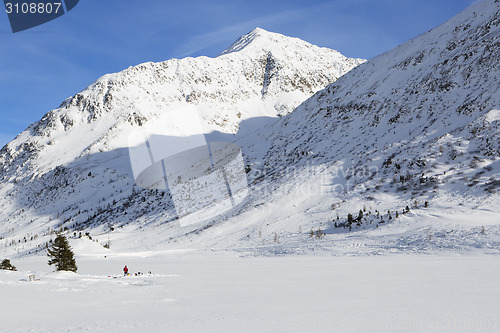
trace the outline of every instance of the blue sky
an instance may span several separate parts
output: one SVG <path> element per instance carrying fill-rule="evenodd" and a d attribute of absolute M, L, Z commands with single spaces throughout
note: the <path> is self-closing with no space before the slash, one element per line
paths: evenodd
<path fill-rule="evenodd" d="M 0 12 L 0 147 L 52 109 L 57 108 L 64 99 L 77 93 L 104 74 L 122 70 L 130 66 L 149 61 L 160 61 L 188 56 L 216 56 L 239 37 L 256 27 L 300 38 L 314 44 L 335 49 L 350 57 L 371 58 L 440 24 L 468 7 L 475 0 L 367 0 L 309 1 L 287 0 L 244 1 L 240 0 L 225 1 L 95 0 L 80 0 L 79 5 L 65 15 L 44 25 L 25 31 L 12 34 L 5 11 Z"/>

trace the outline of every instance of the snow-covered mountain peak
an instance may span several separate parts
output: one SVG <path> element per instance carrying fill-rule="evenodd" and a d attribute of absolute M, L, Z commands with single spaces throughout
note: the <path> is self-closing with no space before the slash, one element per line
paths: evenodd
<path fill-rule="evenodd" d="M 170 112 L 187 107 L 194 108 L 205 132 L 231 140 L 273 121 L 279 116 L 288 114 L 306 99 L 363 61 L 344 57 L 336 51 L 313 46 L 306 42 L 257 29 L 253 33 L 253 39 L 244 49 L 213 58 L 206 57 L 173 59 L 157 63 L 150 62 L 127 68 L 120 72 L 103 76 L 81 92 L 67 99 L 57 108 L 49 112 L 39 121 L 33 124 L 0 151 L 0 219 L 15 224 L 33 223 L 35 228 L 49 220 L 51 224 L 66 221 L 80 227 L 96 217 L 96 209 L 103 213 L 103 207 L 117 207 L 136 196 L 128 151 L 128 136 L 137 129 L 147 130 L 159 124 L 168 124 Z M 168 212 L 168 202 L 164 202 L 154 208 Z M 24 212 L 29 212 L 30 219 L 26 221 Z M 139 213 L 139 207 L 128 207 Z"/>
<path fill-rule="evenodd" d="M 500 175 L 500 64 L 500 17 L 498 0 L 484 0 L 439 27 L 345 73 L 362 61 L 343 57 L 335 51 L 317 47 L 300 40 L 256 29 L 216 58 L 190 58 L 143 64 L 102 78 L 52 111 L 0 151 L 0 220 L 6 221 L 0 235 L 16 245 L 30 232 L 43 232 L 37 246 L 43 246 L 53 227 L 111 235 L 115 244 L 122 241 L 126 248 L 141 248 L 144 237 L 128 234 L 123 230 L 142 230 L 158 243 L 191 247 L 196 240 L 206 247 L 269 247 L 271 251 L 280 251 L 280 242 L 292 244 L 286 251 L 300 250 L 320 242 L 321 246 L 368 250 L 372 244 L 377 254 L 381 243 L 391 249 L 416 251 L 451 244 L 452 248 L 498 246 L 499 227 L 489 228 L 477 239 L 477 225 L 449 227 L 431 218 L 427 208 L 436 216 L 445 213 L 473 213 L 482 218 L 487 210 L 493 215 L 499 211 Z M 185 106 L 195 108 L 204 124 L 225 139 L 236 140 L 244 155 L 250 195 L 242 206 L 195 231 L 183 228 L 174 222 L 178 216 L 167 194 L 135 188 L 125 137 L 135 129 L 168 120 L 169 110 Z M 342 236 L 348 230 L 335 228 L 348 222 L 349 212 L 353 231 L 359 231 L 356 237 Z M 326 230 L 328 243 L 322 241 L 322 232 L 314 239 L 312 230 Z M 445 238 L 434 241 L 430 228 Z M 244 136 L 243 128 L 259 129 Z"/>
<path fill-rule="evenodd" d="M 346 58 L 336 51 L 324 48 L 319 48 L 300 40 L 258 29 L 251 33 L 254 40 L 245 52 L 234 52 L 221 57 L 211 58 L 206 57 L 173 59 L 157 63 L 150 62 L 127 68 L 121 72 L 103 76 L 81 92 L 65 100 L 60 107 L 47 113 L 42 120 L 32 125 L 7 146 L 14 151 L 19 151 L 25 142 L 33 142 L 39 151 L 53 151 L 59 142 L 72 142 L 72 149 L 64 149 L 66 153 L 56 158 L 44 159 L 45 169 L 50 169 L 59 164 L 65 164 L 80 156 L 100 150 L 104 151 L 126 146 L 125 138 L 130 126 L 146 126 L 150 123 L 159 121 L 170 110 L 187 105 L 195 105 L 207 132 L 216 131 L 233 134 L 239 131 L 241 122 L 251 118 L 270 117 L 287 114 L 307 98 L 363 61 L 359 59 Z M 246 52 L 258 45 L 258 51 Z"/>
<path fill-rule="evenodd" d="M 289 42 L 289 40 L 294 39 L 277 33 L 273 33 L 258 27 L 250 32 L 242 36 L 235 42 L 219 55 L 223 55 L 235 52 L 240 52 L 244 50 L 246 51 L 265 50 L 272 52 L 276 47 L 282 47 L 287 43 L 283 43 L 284 41 Z M 309 44 L 303 41 L 299 41 L 304 44 Z"/>
<path fill-rule="evenodd" d="M 338 51 L 319 47 L 304 41 L 298 38 L 286 36 L 281 34 L 267 31 L 258 27 L 250 32 L 242 36 L 235 42 L 220 54 L 220 56 L 227 55 L 233 53 L 240 53 L 251 56 L 264 52 L 280 58 L 287 57 L 300 53 L 302 57 L 310 55 L 308 54 L 304 54 L 304 52 L 310 53 L 319 52 L 329 52 L 333 57 L 336 53 L 340 60 L 343 56 Z"/>

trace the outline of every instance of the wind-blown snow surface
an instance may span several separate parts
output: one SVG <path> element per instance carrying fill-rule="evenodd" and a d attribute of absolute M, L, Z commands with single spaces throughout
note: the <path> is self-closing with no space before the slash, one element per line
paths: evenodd
<path fill-rule="evenodd" d="M 425 256 L 419 255 L 363 257 L 293 256 L 273 258 L 259 257 L 237 257 L 232 254 L 199 253 L 195 251 L 119 253 L 110 252 L 76 257 L 80 274 L 65 272 L 49 273 L 43 258 L 32 257 L 12 262 L 23 272 L 0 271 L 0 293 L 2 297 L 2 319 L 0 325 L 0 332 L 276 332 L 423 332 L 427 333 L 486 332 L 498 332 L 500 328 L 498 309 L 500 305 L 499 267 L 496 256 Z M 126 263 L 132 272 L 146 272 L 143 276 L 121 277 L 121 269 Z M 30 269 L 39 281 L 29 282 Z M 80 252 L 90 252 L 89 248 L 85 250 L 75 243 Z"/>

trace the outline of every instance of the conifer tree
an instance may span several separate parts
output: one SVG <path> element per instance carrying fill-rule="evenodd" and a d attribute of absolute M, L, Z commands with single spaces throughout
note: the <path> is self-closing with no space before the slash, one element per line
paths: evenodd
<path fill-rule="evenodd" d="M 74 254 L 68 241 L 66 237 L 59 233 L 49 249 L 48 250 L 48 255 L 50 259 L 48 262 L 49 265 L 55 265 L 57 271 L 71 271 L 76 272 L 77 270 L 76 262 L 74 258 Z"/>

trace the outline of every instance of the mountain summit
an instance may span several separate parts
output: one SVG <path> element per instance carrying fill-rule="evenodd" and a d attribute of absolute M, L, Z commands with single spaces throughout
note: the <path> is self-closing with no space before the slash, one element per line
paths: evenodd
<path fill-rule="evenodd" d="M 261 48 L 267 51 L 271 51 L 274 45 L 272 44 L 278 43 L 284 39 L 292 39 L 286 36 L 274 33 L 271 33 L 263 29 L 257 27 L 253 30 L 247 34 L 242 36 L 235 42 L 220 54 L 221 55 L 227 54 L 235 52 L 239 52 L 247 47 L 251 48 L 254 47 Z M 300 41 L 304 44 L 306 42 Z"/>
<path fill-rule="evenodd" d="M 253 42 L 215 58 L 206 57 L 174 59 L 158 63 L 145 63 L 100 78 L 84 90 L 67 99 L 56 109 L 49 112 L 39 121 L 33 124 L 0 151 L 0 221 L 7 221 L 0 233 L 3 237 L 19 235 L 24 226 L 35 229 L 61 226 L 76 229 L 92 228 L 108 224 L 107 220 L 113 215 L 124 225 L 146 216 L 170 220 L 169 202 L 149 193 L 140 194 L 145 200 L 162 201 L 153 208 L 143 209 L 134 204 L 138 192 L 131 174 L 127 138 L 132 131 L 169 122 L 169 113 L 187 106 L 194 107 L 207 134 L 211 132 L 224 136 L 224 140 L 233 140 L 236 134 L 248 133 L 279 116 L 286 115 L 306 99 L 363 61 L 344 57 L 334 50 L 316 47 L 300 40 L 256 29 L 253 33 Z"/>
<path fill-rule="evenodd" d="M 267 31 L 258 27 L 247 34 L 241 37 L 234 43 L 219 55 L 224 55 L 237 52 L 248 54 L 252 54 L 264 52 L 270 52 L 278 56 L 282 56 L 291 51 L 296 50 L 300 50 L 300 52 L 303 57 L 310 56 L 316 52 L 321 52 L 336 53 L 340 59 L 345 58 L 337 51 L 325 48 L 321 48 L 317 46 L 304 41 L 298 38 L 291 37 L 280 34 Z M 302 54 L 306 51 L 311 51 L 304 54 Z"/>
<path fill-rule="evenodd" d="M 331 253 L 435 252 L 440 251 L 499 250 L 500 136 L 500 1 L 482 0 L 440 26 L 367 62 L 342 57 L 336 51 L 315 47 L 305 42 L 257 29 L 243 37 L 216 58 L 191 58 L 144 64 L 103 77 L 34 124 L 0 151 L 0 220 L 5 221 L 0 236 L 14 244 L 8 251 L 29 251 L 44 245 L 55 227 L 109 236 L 115 247 L 130 250 L 151 247 L 256 249 L 277 253 L 327 250 Z M 136 188 L 131 172 L 126 138 L 131 131 L 167 122 L 172 111 L 187 105 L 196 109 L 206 129 L 238 144 L 244 155 L 250 194 L 241 205 L 195 230 L 181 226 L 168 194 Z M 34 231 L 42 236 L 25 245 L 20 240 L 30 239 Z"/>

